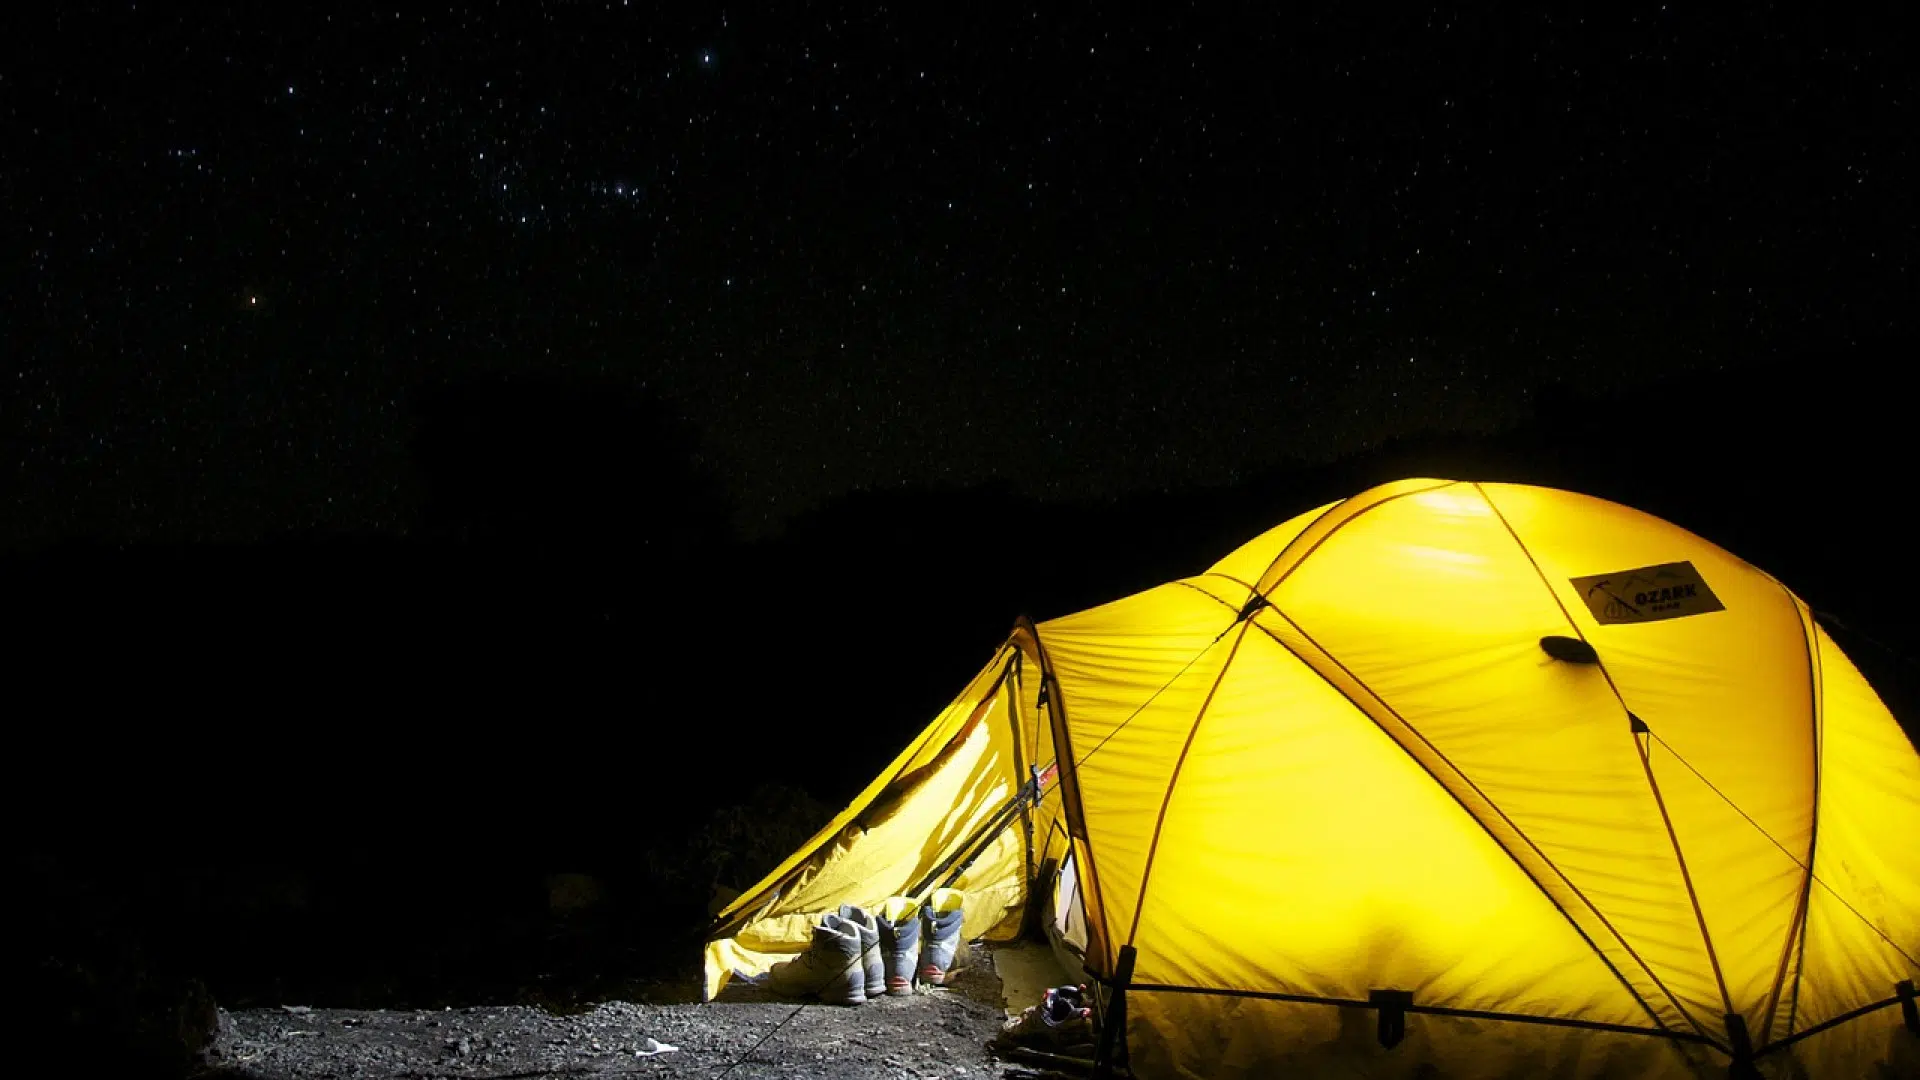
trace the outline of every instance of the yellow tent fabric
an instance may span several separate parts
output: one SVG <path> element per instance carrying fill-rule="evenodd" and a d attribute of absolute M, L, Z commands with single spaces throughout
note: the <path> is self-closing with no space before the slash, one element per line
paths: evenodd
<path fill-rule="evenodd" d="M 968 893 L 964 930 L 969 939 L 1010 940 L 1019 932 L 1026 905 L 1027 885 L 1050 840 L 1055 859 L 1066 844 L 1058 820 L 1057 781 L 1045 771 L 1054 758 L 1050 730 L 1031 716 L 1040 696 L 1032 633 L 1015 634 L 967 686 L 852 803 L 788 859 L 719 913 L 716 933 L 706 946 L 705 995 L 711 1000 L 734 975 L 756 976 L 807 948 L 818 916 L 848 902 L 876 909 L 883 899 L 907 893 L 923 900 L 935 888 L 950 884 Z M 1034 781 L 1049 796 L 1008 809 L 1023 786 Z"/>
<path fill-rule="evenodd" d="M 1038 626 L 1022 625 L 978 678 L 838 821 L 724 914 L 707 950 L 708 990 L 800 950 L 819 911 L 946 882 L 979 892 L 969 935 L 1015 934 L 1028 887 L 1071 848 L 1085 906 L 1088 971 L 1124 991 L 1125 1049 L 1138 1076 L 1391 1075 L 1719 1076 L 1749 1057 L 1764 1075 L 1920 1075 L 1920 1037 L 1902 1024 L 1920 965 L 1920 757 L 1878 697 L 1791 591 L 1757 568 L 1669 522 L 1582 494 L 1516 485 L 1414 479 L 1381 486 L 1291 520 L 1229 554 L 1204 573 Z"/>

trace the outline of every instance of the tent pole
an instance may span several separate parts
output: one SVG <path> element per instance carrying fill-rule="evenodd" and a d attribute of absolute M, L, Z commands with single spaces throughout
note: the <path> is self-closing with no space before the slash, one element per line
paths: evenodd
<path fill-rule="evenodd" d="M 1028 789 L 1024 787 L 1009 803 L 1001 808 L 974 834 L 970 837 L 949 857 L 926 874 L 902 895 L 918 897 L 951 871 L 951 876 L 947 878 L 945 884 L 949 885 L 984 852 L 992 839 L 1009 824 L 1027 797 Z"/>
<path fill-rule="evenodd" d="M 1135 948 L 1130 944 L 1120 946 L 1115 977 L 1111 982 L 1110 1000 L 1103 1014 L 1095 1055 L 1094 1077 L 1098 1080 L 1108 1080 L 1116 1074 L 1116 1050 L 1123 1058 L 1125 1049 L 1124 1032 L 1126 1021 L 1126 992 L 1133 976 L 1136 954 Z"/>
<path fill-rule="evenodd" d="M 1013 800 L 990 820 L 955 856 L 956 861 L 930 875 L 928 880 L 945 875 L 942 887 L 950 887 L 987 849 L 998 836 L 1029 803 L 1029 797 L 1033 789 L 1029 786 L 1023 786 Z M 917 890 L 910 895 L 919 895 Z"/>

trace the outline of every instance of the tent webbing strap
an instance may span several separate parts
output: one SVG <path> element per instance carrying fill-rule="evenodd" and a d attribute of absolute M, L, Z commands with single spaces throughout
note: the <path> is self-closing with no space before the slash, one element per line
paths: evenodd
<path fill-rule="evenodd" d="M 1898 993 L 1891 997 L 1865 1005 L 1775 1041 L 1755 1051 L 1754 1057 L 1765 1056 L 1809 1037 L 1896 1004 L 1903 1004 L 1903 997 Z"/>
<path fill-rule="evenodd" d="M 1408 1013 L 1568 1027 L 1654 1037 L 1679 1042 L 1706 1045 L 1732 1055 L 1734 1050 L 1714 1038 L 1697 1033 L 1585 1020 L 1437 1006 L 1394 1000 L 1377 994 L 1365 1000 L 1261 991 L 1136 982 L 1127 985 L 1129 991 L 1232 997 L 1355 1008 L 1380 1009 L 1385 1001 Z M 1751 1055 L 1756 1058 L 1772 1054 L 1802 1040 L 1897 1004 L 1907 1011 L 1916 1002 L 1914 985 L 1911 980 L 1899 984 L 1895 995 L 1862 1006 L 1754 1050 Z"/>
<path fill-rule="evenodd" d="M 1298 994 L 1152 983 L 1131 983 L 1131 991 L 1243 998 L 1355 1008 L 1378 1009 L 1389 1006 L 1411 1013 L 1567 1027 L 1640 1035 L 1710 1046 L 1730 1054 L 1731 1050 L 1718 1040 L 1700 1033 L 1605 1022 L 1428 1005 L 1380 995 L 1367 999 L 1348 999 Z"/>

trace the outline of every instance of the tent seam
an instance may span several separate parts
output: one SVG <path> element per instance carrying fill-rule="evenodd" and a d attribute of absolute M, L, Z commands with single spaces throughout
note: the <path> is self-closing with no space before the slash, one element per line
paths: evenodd
<path fill-rule="evenodd" d="M 1170 583 L 1189 589 L 1218 602 L 1225 603 L 1220 597 L 1199 586 L 1189 579 L 1181 579 Z M 1240 587 L 1248 590 L 1250 597 L 1259 595 L 1257 589 L 1235 578 L 1224 575 L 1208 574 L 1201 577 L 1212 576 L 1227 580 Z"/>
<path fill-rule="evenodd" d="M 1216 577 L 1236 584 L 1252 593 L 1259 593 L 1256 586 L 1231 575 L 1209 570 L 1197 577 Z M 1189 579 L 1182 579 L 1179 583 L 1191 586 Z"/>

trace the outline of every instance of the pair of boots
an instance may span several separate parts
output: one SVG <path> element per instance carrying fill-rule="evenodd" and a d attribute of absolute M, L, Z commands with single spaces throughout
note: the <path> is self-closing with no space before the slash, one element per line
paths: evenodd
<path fill-rule="evenodd" d="M 1069 1057 L 1089 1057 L 1094 1050 L 1094 1034 L 1086 985 L 1071 985 L 1048 988 L 1040 1005 L 1027 1007 L 1018 1017 L 1010 1019 L 989 1043 L 996 1050 L 1028 1049 Z"/>
<path fill-rule="evenodd" d="M 962 938 L 964 894 L 957 889 L 936 889 L 924 904 L 904 896 L 887 899 L 880 907 L 880 929 L 885 967 L 885 993 L 901 997 L 912 994 L 916 975 L 920 982 L 936 986 L 945 985 L 953 974 L 965 966 L 965 950 Z"/>
<path fill-rule="evenodd" d="M 768 986 L 784 997 L 816 996 L 830 1004 L 856 1005 L 881 995 L 910 996 L 915 977 L 934 985 L 943 985 L 960 964 L 964 893 L 941 888 L 923 905 L 907 897 L 892 897 L 881 905 L 878 917 L 855 905 L 842 905 L 836 913 L 826 914 L 814 928 L 810 949 L 797 959 L 776 964 L 769 971 Z"/>

